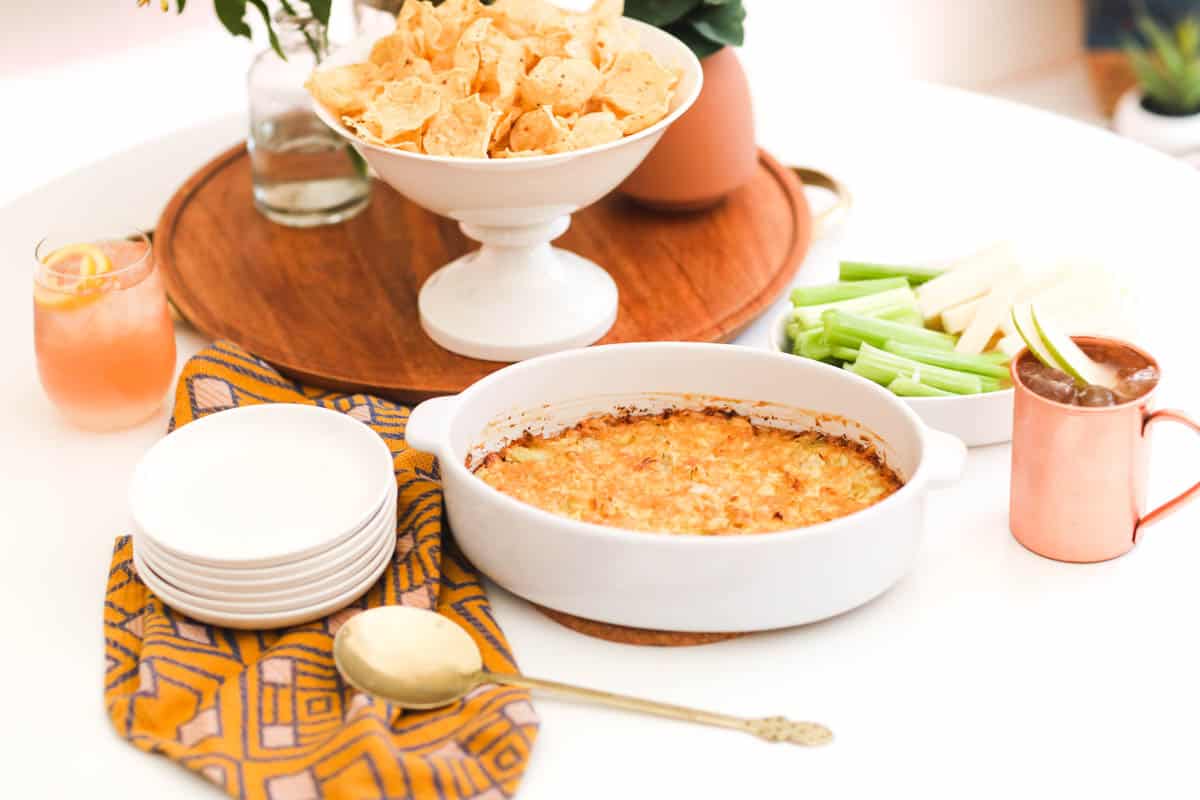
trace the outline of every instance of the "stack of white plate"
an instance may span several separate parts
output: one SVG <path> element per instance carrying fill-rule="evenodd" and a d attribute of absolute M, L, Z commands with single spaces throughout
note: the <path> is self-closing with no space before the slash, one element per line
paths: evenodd
<path fill-rule="evenodd" d="M 307 405 L 268 404 L 221 411 L 175 431 L 152 447 L 135 470 L 130 490 L 130 504 L 135 525 L 134 562 L 142 581 L 168 606 L 197 620 L 235 628 L 272 628 L 303 623 L 336 611 L 361 597 L 381 575 L 394 551 L 397 492 L 390 449 L 371 428 L 344 414 Z"/>

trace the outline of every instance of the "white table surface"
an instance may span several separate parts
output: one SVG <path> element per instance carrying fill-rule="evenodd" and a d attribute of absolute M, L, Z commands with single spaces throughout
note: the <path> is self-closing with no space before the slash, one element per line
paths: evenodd
<path fill-rule="evenodd" d="M 641 649 L 592 640 L 559 627 L 500 589 L 491 591 L 497 615 L 527 673 L 737 713 L 819 719 L 836 729 L 837 743 L 820 751 L 769 745 L 735 734 L 539 699 L 543 726 L 520 796 L 532 800 L 631 797 L 1196 797 L 1200 659 L 1193 616 L 1200 604 L 1198 506 L 1153 528 L 1132 554 L 1111 563 L 1077 567 L 1044 560 L 1023 550 L 1007 533 L 1008 447 L 973 450 L 962 483 L 930 497 L 925 542 L 909 577 L 869 606 L 824 623 L 697 648 Z M 853 186 L 858 201 L 852 217 L 835 237 L 815 245 L 798 281 L 811 284 L 833 278 L 838 256 L 899 261 L 955 255 L 1002 237 L 1045 242 L 1044 251 L 1100 255 L 1124 273 L 1142 299 L 1142 340 L 1165 366 L 1162 404 L 1200 409 L 1200 374 L 1195 367 L 1196 212 L 1200 207 L 1200 174 L 1093 128 L 1004 102 L 916 83 L 890 82 L 807 91 L 802 105 L 786 80 L 756 81 L 761 142 L 782 159 L 827 168 Z M 218 797 L 216 790 L 164 759 L 143 754 L 115 736 L 103 711 L 101 603 L 113 537 L 130 527 L 123 497 L 136 459 L 164 430 L 165 415 L 135 430 L 108 435 L 75 432 L 59 420 L 37 384 L 31 338 L 29 259 L 35 236 L 62 221 L 84 216 L 151 226 L 167 197 L 193 168 L 242 134 L 242 120 L 234 115 L 135 148 L 53 181 L 0 210 L 0 348 L 5 378 L 0 410 L 0 527 L 6 540 L 0 567 L 0 602 L 6 612 L 0 682 L 5 688 L 0 739 L 6 797 Z M 1200 476 L 1200 445 L 1181 429 L 1163 428 L 1156 447 L 1152 496 L 1160 499 Z M 199 335 L 180 330 L 180 361 L 204 345 Z M 741 342 L 761 347 L 765 321 L 747 331 Z"/>

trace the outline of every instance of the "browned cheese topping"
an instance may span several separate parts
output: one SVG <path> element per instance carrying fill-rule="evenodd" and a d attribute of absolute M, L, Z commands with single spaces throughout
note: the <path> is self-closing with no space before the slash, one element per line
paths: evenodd
<path fill-rule="evenodd" d="M 527 436 L 486 457 L 475 474 L 499 491 L 544 510 L 581 521 L 641 531 L 715 535 L 751 534 L 797 528 L 839 518 L 877 503 L 900 488 L 901 482 L 870 447 L 815 432 L 798 432 L 752 424 L 747 418 L 715 409 L 680 411 L 655 415 L 594 417 L 552 437 Z"/>

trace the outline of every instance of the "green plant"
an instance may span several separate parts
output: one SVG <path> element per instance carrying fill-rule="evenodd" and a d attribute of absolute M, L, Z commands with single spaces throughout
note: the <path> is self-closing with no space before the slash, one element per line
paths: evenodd
<path fill-rule="evenodd" d="M 1129 38 L 1123 45 L 1144 96 L 1143 105 L 1148 111 L 1173 116 L 1191 115 L 1200 112 L 1200 22 L 1190 16 L 1181 20 L 1172 31 L 1149 16 L 1140 16 L 1137 21 L 1137 27 L 1145 42 L 1145 46 Z"/>
<path fill-rule="evenodd" d="M 688 45 L 699 58 L 703 58 L 728 45 L 739 46 L 743 44 L 745 11 L 741 0 L 625 0 L 625 15 L 666 30 Z"/>
<path fill-rule="evenodd" d="M 221 23 L 233 35 L 251 38 L 252 32 L 246 20 L 248 6 L 253 6 L 263 19 L 271 46 L 281 58 L 285 57 L 274 29 L 272 16 L 266 0 L 213 0 L 214 10 Z M 306 30 L 304 34 L 310 48 L 319 59 L 324 52 L 324 33 L 327 29 L 331 12 L 332 0 L 278 0 L 283 12 L 296 16 L 310 16 L 321 24 L 321 40 L 316 39 L 311 31 Z M 184 11 L 187 0 L 175 0 L 177 14 Z M 169 10 L 171 0 L 159 0 L 159 4 L 164 13 Z M 139 7 L 148 5 L 151 0 L 137 0 Z M 307 12 L 302 14 L 299 7 L 307 7 Z"/>

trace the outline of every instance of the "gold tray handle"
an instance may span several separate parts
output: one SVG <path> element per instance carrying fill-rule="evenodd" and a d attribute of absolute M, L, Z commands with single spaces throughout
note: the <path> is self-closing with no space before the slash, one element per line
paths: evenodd
<path fill-rule="evenodd" d="M 825 237 L 844 220 L 853 204 L 853 198 L 848 186 L 823 171 L 805 167 L 789 167 L 798 176 L 804 185 L 824 189 L 835 195 L 835 201 L 832 205 L 813 215 L 813 239 L 819 239 Z"/>

